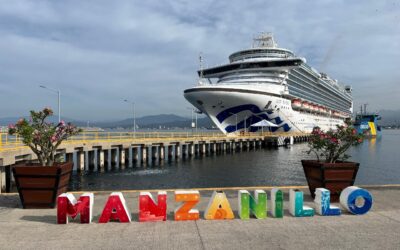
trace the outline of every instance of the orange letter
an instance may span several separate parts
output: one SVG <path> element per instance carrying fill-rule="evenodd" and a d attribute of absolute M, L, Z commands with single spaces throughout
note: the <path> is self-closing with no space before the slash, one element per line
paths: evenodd
<path fill-rule="evenodd" d="M 175 221 L 192 220 L 198 220 L 199 218 L 199 211 L 196 209 L 191 209 L 199 202 L 200 198 L 200 195 L 198 191 L 175 191 L 175 201 L 180 202 L 184 202 L 182 206 L 178 207 L 175 211 Z"/>
<path fill-rule="evenodd" d="M 209 220 L 224 219 L 233 219 L 234 215 L 230 206 L 230 204 L 224 192 L 222 191 L 214 191 L 214 192 L 210 200 L 206 210 L 205 213 L 205 219 Z"/>

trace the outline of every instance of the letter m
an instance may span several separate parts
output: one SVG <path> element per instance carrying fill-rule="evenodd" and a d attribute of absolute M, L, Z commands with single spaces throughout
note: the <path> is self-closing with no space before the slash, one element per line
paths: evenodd
<path fill-rule="evenodd" d="M 94 197 L 93 193 L 85 193 L 79 197 L 77 201 L 73 194 L 68 193 L 64 193 L 58 196 L 57 203 L 57 224 L 68 224 L 68 219 L 69 215 L 73 220 L 80 213 L 80 223 L 91 223 L 92 219 L 92 210 Z"/>

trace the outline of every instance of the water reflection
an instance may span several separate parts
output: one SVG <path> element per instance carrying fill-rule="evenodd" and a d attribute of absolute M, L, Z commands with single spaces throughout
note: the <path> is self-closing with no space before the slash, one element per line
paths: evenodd
<path fill-rule="evenodd" d="M 71 185 L 72 190 L 108 190 L 131 189 L 155 189 L 178 188 L 223 187 L 252 186 L 295 185 L 306 185 L 300 159 L 314 159 L 315 155 L 307 155 L 307 144 L 297 144 L 288 148 L 282 147 L 275 149 L 260 149 L 241 152 L 234 152 L 216 155 L 210 154 L 206 157 L 175 159 L 171 161 L 151 161 L 144 165 L 135 165 L 122 169 L 114 167 L 103 172 L 99 171 L 80 175 L 74 175 Z M 379 184 L 400 183 L 400 155 L 398 151 L 400 144 L 400 130 L 396 131 L 383 131 L 382 138 L 366 140 L 358 146 L 352 148 L 349 152 L 352 156 L 351 160 L 361 162 L 356 184 Z"/>

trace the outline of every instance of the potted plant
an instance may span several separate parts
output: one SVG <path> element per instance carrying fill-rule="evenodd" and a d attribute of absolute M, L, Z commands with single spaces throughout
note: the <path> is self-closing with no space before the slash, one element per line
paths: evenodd
<path fill-rule="evenodd" d="M 58 161 L 56 151 L 62 142 L 69 137 L 79 133 L 80 129 L 69 123 L 67 124 L 63 121 L 55 125 L 45 120 L 54 113 L 50 108 L 45 108 L 40 112 L 30 111 L 30 120 L 21 119 L 15 124 L 9 125 L 8 133 L 11 135 L 16 135 L 20 137 L 23 143 L 29 147 L 37 157 L 38 163 L 30 163 L 18 165 L 13 168 L 13 173 L 23 208 L 54 208 L 57 196 L 67 190 L 73 166 L 72 162 L 68 162 L 62 163 Z"/>
<path fill-rule="evenodd" d="M 328 189 L 331 193 L 331 201 L 335 202 L 339 201 L 340 194 L 343 189 L 354 184 L 357 172 L 359 167 L 359 163 L 347 161 L 350 157 L 346 152 L 352 146 L 360 144 L 363 139 L 363 135 L 358 134 L 354 128 L 350 119 L 346 119 L 344 125 L 337 125 L 337 130 L 330 130 L 326 132 L 322 131 L 319 127 L 315 127 L 312 132 L 308 142 L 309 148 L 307 154 L 314 153 L 318 160 L 302 160 L 302 165 L 308 184 L 310 192 L 312 197 L 315 198 L 315 189 L 321 187 Z"/>

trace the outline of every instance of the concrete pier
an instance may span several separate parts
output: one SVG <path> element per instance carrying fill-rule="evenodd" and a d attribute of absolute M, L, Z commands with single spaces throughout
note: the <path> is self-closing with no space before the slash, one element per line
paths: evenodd
<path fill-rule="evenodd" d="M 122 142 L 104 141 L 100 142 L 94 141 L 61 144 L 58 151 L 65 156 L 66 161 L 74 161 L 74 171 L 82 171 L 91 169 L 100 171 L 109 170 L 113 167 L 121 168 L 135 164 L 141 164 L 145 165 L 149 163 L 149 158 L 151 158 L 153 163 L 162 163 L 163 159 L 173 160 L 177 160 L 183 157 L 191 157 L 195 155 L 202 156 L 211 155 L 228 151 L 233 153 L 247 149 L 259 147 L 273 147 L 284 146 L 283 140 L 289 136 L 290 143 L 295 143 L 307 141 L 308 136 L 303 134 L 287 136 L 263 136 L 255 134 L 251 136 L 223 137 L 216 138 L 214 137 L 190 137 L 179 139 L 149 138 L 138 144 L 134 137 Z M 10 150 L 0 147 L 0 180 L 6 180 L 1 182 L 3 192 L 8 189 L 7 184 L 13 181 L 7 177 L 12 175 L 7 173 L 7 169 L 11 170 L 14 165 L 27 160 L 36 160 L 34 155 L 28 147 L 17 148 L 19 150 Z"/>

